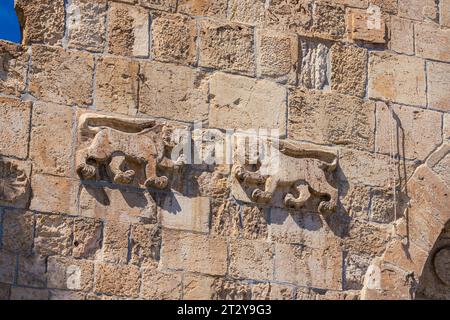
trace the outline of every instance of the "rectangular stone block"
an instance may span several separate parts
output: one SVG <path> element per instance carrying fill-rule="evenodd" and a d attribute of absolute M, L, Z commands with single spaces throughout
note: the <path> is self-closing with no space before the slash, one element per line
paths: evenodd
<path fill-rule="evenodd" d="M 387 154 L 392 154 L 411 159 L 425 160 L 428 156 L 442 141 L 442 133 L 441 129 L 442 117 L 438 112 L 404 106 L 396 105 L 391 106 L 391 110 L 383 103 L 377 103 L 377 110 L 376 152 Z M 392 151 L 392 146 L 401 146 L 401 148 L 396 148 Z M 401 133 L 397 133 L 400 129 Z"/>
<path fill-rule="evenodd" d="M 205 73 L 186 67 L 164 64 L 156 62 L 141 63 L 140 76 L 139 107 L 139 112 L 156 117 L 161 117 L 174 120 L 189 121 L 200 121 L 206 119 L 208 114 L 208 87 L 207 76 Z"/>
<path fill-rule="evenodd" d="M 399 53 L 402 53 L 410 55 L 414 55 L 414 35 L 413 22 L 409 20 L 396 17 L 392 16 L 390 20 L 390 40 L 389 45 L 390 49 Z"/>
<path fill-rule="evenodd" d="M 164 269 L 181 270 L 213 275 L 224 275 L 227 270 L 227 247 L 225 239 L 178 231 L 163 229 L 161 258 L 160 263 L 160 268 Z"/>
<path fill-rule="evenodd" d="M 19 158 L 26 158 L 28 154 L 28 148 L 29 130 L 31 109 L 32 105 L 31 102 L 23 102 L 17 99 L 4 97 L 0 97 L 0 154 L 6 156 L 13 156 Z"/>
<path fill-rule="evenodd" d="M 19 96 L 25 89 L 25 81 L 28 65 L 29 56 L 25 47 L 1 40 L 0 43 L 0 60 L 3 62 L 0 66 L 0 92 L 10 95 Z"/>
<path fill-rule="evenodd" d="M 33 245 L 34 231 L 34 215 L 30 212 L 19 210 L 5 210 L 3 215 L 2 228 L 3 229 L 2 238 L 3 249 L 4 249 L 10 252 L 26 255 L 30 254 Z"/>
<path fill-rule="evenodd" d="M 251 240 L 236 240 L 231 243 L 230 250 L 230 273 L 233 277 L 256 280 L 273 280 L 273 261 L 274 251 L 271 243 Z"/>
<path fill-rule="evenodd" d="M 440 22 L 441 25 L 446 27 L 450 27 L 450 1 L 448 0 L 443 0 L 439 1 L 440 6 L 439 10 Z"/>
<path fill-rule="evenodd" d="M 178 300 L 181 298 L 182 284 L 182 278 L 181 274 L 173 273 L 166 273 L 160 272 L 154 269 L 144 269 L 142 273 L 142 278 L 141 297 L 146 300 Z"/>
<path fill-rule="evenodd" d="M 313 22 L 313 1 L 309 0 L 290 1 L 280 0 L 272 0 L 265 5 L 264 28 L 289 31 L 302 35 L 308 35 L 311 29 Z"/>
<path fill-rule="evenodd" d="M 196 275 L 186 274 L 183 278 L 183 299 L 192 300 L 249 300 L 251 296 L 251 287 L 247 283 L 239 281 L 229 281 L 219 278 Z"/>
<path fill-rule="evenodd" d="M 149 53 L 149 23 L 150 19 L 148 11 L 141 7 L 114 2 L 109 5 L 108 18 L 109 16 L 108 31 L 108 52 L 112 54 L 118 55 L 138 57 L 148 57 Z"/>
<path fill-rule="evenodd" d="M 94 64 L 94 60 L 91 55 L 83 52 L 70 52 L 58 47 L 47 47 L 39 45 L 32 46 L 32 63 L 29 88 L 31 94 L 40 100 L 69 105 L 86 106 L 92 104 L 92 87 Z"/>
<path fill-rule="evenodd" d="M 294 287 L 292 286 L 273 283 L 260 283 L 252 286 L 252 300 L 291 300 L 294 296 Z"/>
<path fill-rule="evenodd" d="M 329 75 L 329 53 L 330 49 L 328 44 L 311 40 L 301 39 L 300 42 L 301 54 L 301 58 L 299 74 L 299 85 L 309 89 L 318 89 L 322 90 L 327 88 L 330 82 Z"/>
<path fill-rule="evenodd" d="M 32 210 L 44 212 L 75 214 L 77 213 L 77 197 L 79 186 L 78 181 L 73 180 L 66 178 L 39 174 L 35 174 L 32 178 L 31 187 L 33 191 L 33 197 L 31 201 L 30 208 Z"/>
<path fill-rule="evenodd" d="M 126 223 L 115 222 L 110 220 L 109 222 L 105 224 L 104 230 L 103 243 L 103 252 L 102 257 L 103 261 L 112 263 L 117 264 L 125 264 L 128 262 L 129 240 L 130 229 L 130 225 Z"/>
<path fill-rule="evenodd" d="M 386 31 L 386 23 L 383 16 L 380 16 L 374 19 L 371 13 L 367 10 L 351 9 L 347 11 L 346 21 L 347 27 L 347 36 L 348 40 L 357 41 L 355 42 L 361 41 L 365 42 L 374 43 L 384 44 L 386 41 L 385 35 Z"/>
<path fill-rule="evenodd" d="M 177 0 L 140 0 L 140 5 L 153 9 L 172 12 L 176 10 L 177 4 Z"/>
<path fill-rule="evenodd" d="M 286 90 L 281 86 L 266 80 L 257 80 L 239 76 L 217 73 L 211 78 L 210 85 L 211 107 L 210 106 L 209 123 L 210 127 L 226 129 L 241 129 L 245 130 L 250 129 L 278 129 L 280 135 L 285 134 L 286 122 Z"/>
<path fill-rule="evenodd" d="M 34 249 L 36 253 L 43 256 L 58 255 L 62 255 L 66 256 L 71 255 L 72 251 L 73 219 L 57 215 L 37 214 L 36 219 Z"/>
<path fill-rule="evenodd" d="M 0 300 L 9 300 L 10 296 L 10 287 L 12 286 L 5 284 L 0 284 Z"/>
<path fill-rule="evenodd" d="M 417 56 L 427 59 L 431 59 L 446 62 L 450 62 L 450 30 L 440 28 L 432 24 L 423 23 L 423 24 L 414 24 L 415 38 L 415 51 Z"/>
<path fill-rule="evenodd" d="M 33 110 L 31 131 L 30 154 L 35 173 L 56 175 L 70 177 L 74 175 L 74 171 L 71 162 L 73 145 L 72 144 L 74 116 L 74 112 L 72 108 L 66 106 L 38 102 L 34 104 Z"/>
<path fill-rule="evenodd" d="M 419 1 L 403 0 L 398 0 L 398 14 L 400 17 L 407 18 L 413 20 L 417 20 L 422 21 L 426 18 L 430 19 L 434 19 L 437 17 L 438 9 L 434 0 L 423 0 Z"/>
<path fill-rule="evenodd" d="M 131 265 L 120 266 L 102 263 L 100 263 L 95 265 L 95 272 L 96 276 L 95 279 L 94 292 L 126 297 L 137 298 L 139 293 L 140 283 L 140 273 L 138 267 Z"/>
<path fill-rule="evenodd" d="M 92 290 L 94 278 L 94 263 L 89 261 L 60 257 L 49 257 L 47 269 L 48 278 L 47 285 L 48 288 L 88 291 Z"/>
<path fill-rule="evenodd" d="M 259 25 L 263 23 L 266 11 L 266 2 L 262 1 L 246 0 L 232 0 L 228 2 L 228 16 L 230 20 L 241 23 L 245 23 L 255 25 Z M 267 4 L 270 6 L 270 3 Z"/>
<path fill-rule="evenodd" d="M 17 285 L 28 286 L 42 288 L 46 287 L 47 276 L 46 271 L 46 258 L 42 256 L 36 255 L 31 255 L 27 256 L 19 256 Z"/>
<path fill-rule="evenodd" d="M 49 299 L 49 290 L 45 289 L 41 289 L 29 288 L 12 286 L 11 289 L 11 293 L 10 300 L 40 300 L 40 301 Z"/>
<path fill-rule="evenodd" d="M 169 229 L 173 229 L 198 232 L 208 233 L 209 231 L 210 202 L 208 197 L 186 197 L 177 193 L 173 193 L 166 196 L 164 199 L 161 207 L 159 220 L 162 226 Z"/>
<path fill-rule="evenodd" d="M 103 229 L 103 225 L 101 221 L 93 219 L 85 218 L 74 218 L 73 254 L 74 258 L 95 258 L 102 245 Z"/>
<path fill-rule="evenodd" d="M 450 86 L 450 65 L 448 64 L 428 61 L 427 64 L 427 73 L 428 95 L 428 106 L 429 108 L 446 112 L 450 111 L 450 93 L 448 89 Z"/>
<path fill-rule="evenodd" d="M 222 23 L 209 20 L 202 20 L 200 23 L 200 34 L 199 51 L 200 49 L 199 65 L 202 67 L 218 69 L 225 71 L 233 72 L 251 76 L 255 76 L 256 66 L 254 47 L 255 40 L 253 28 L 243 25 L 231 23 Z"/>
<path fill-rule="evenodd" d="M 203 16 L 214 17 L 218 18 L 225 19 L 227 15 L 227 0 L 178 0 L 178 12 L 189 15 L 194 16 Z"/>
<path fill-rule="evenodd" d="M 289 96 L 289 112 L 288 137 L 297 140 L 305 140 L 321 144 L 331 144 L 346 145 L 367 150 L 373 150 L 374 146 L 375 116 L 375 104 L 354 97 L 350 97 L 342 95 L 297 89 L 291 89 Z"/>
<path fill-rule="evenodd" d="M 368 94 L 370 98 L 379 99 L 417 106 L 426 106 L 425 78 L 426 80 L 424 61 L 419 58 L 393 54 L 386 52 L 372 52 L 369 57 L 369 75 Z"/>
<path fill-rule="evenodd" d="M 338 5 L 329 1 L 318 1 L 320 2 L 315 2 L 313 12 L 313 19 L 312 30 L 315 37 L 326 39 L 331 39 L 335 40 L 343 38 L 345 34 L 346 28 L 346 19 L 345 15 L 346 11 L 344 6 Z"/>
<path fill-rule="evenodd" d="M 0 250 L 0 282 L 3 283 L 9 284 L 13 284 L 15 280 L 16 266 L 17 260 L 16 255 L 8 252 L 4 250 Z"/>
<path fill-rule="evenodd" d="M 131 253 L 130 262 L 143 267 L 156 268 L 160 259 L 161 239 L 161 226 L 157 224 L 137 224 L 131 226 L 130 245 L 130 249 Z"/>

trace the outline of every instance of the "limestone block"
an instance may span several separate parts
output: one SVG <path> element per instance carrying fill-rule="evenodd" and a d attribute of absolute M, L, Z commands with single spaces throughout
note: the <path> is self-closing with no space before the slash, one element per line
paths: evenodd
<path fill-rule="evenodd" d="M 117 264 L 123 264 L 127 263 L 128 259 L 129 241 L 130 225 L 126 223 L 115 222 L 113 221 L 108 221 L 105 225 L 104 229 L 103 242 L 103 261 L 112 263 Z"/>
<path fill-rule="evenodd" d="M 252 300 L 292 300 L 294 294 L 294 290 L 291 286 L 273 283 L 261 283 L 253 285 L 252 290 Z"/>
<path fill-rule="evenodd" d="M 34 217 L 31 212 L 20 210 L 5 210 L 2 223 L 3 230 L 2 239 L 3 249 L 10 252 L 23 254 L 24 255 L 28 255 L 31 251 L 33 245 L 34 231 Z"/>
<path fill-rule="evenodd" d="M 27 52 L 26 48 L 6 41 L 0 41 L 0 91 L 4 94 L 19 96 L 25 89 L 25 79 L 28 66 L 29 55 Z"/>
<path fill-rule="evenodd" d="M 166 229 L 163 230 L 161 257 L 160 264 L 160 268 L 165 269 L 178 269 L 212 275 L 224 275 L 227 270 L 227 247 L 225 239 L 221 238 L 210 237 L 198 234 L 194 234 Z"/>
<path fill-rule="evenodd" d="M 181 297 L 181 291 L 182 287 L 181 278 L 181 274 L 171 273 L 166 273 L 160 272 L 154 269 L 144 269 L 142 274 L 142 278 L 141 297 L 147 300 L 179 300 Z"/>
<path fill-rule="evenodd" d="M 49 291 L 46 289 L 41 289 L 29 288 L 12 286 L 11 289 L 11 293 L 10 300 L 48 300 L 49 298 Z"/>
<path fill-rule="evenodd" d="M 144 225 L 132 225 L 131 228 L 130 242 L 131 252 L 131 257 L 130 259 L 131 263 L 147 267 L 156 267 L 158 262 L 160 258 L 161 240 L 161 229 L 160 225 L 153 224 L 148 224 Z"/>
<path fill-rule="evenodd" d="M 166 196 L 164 199 L 161 207 L 159 220 L 164 228 L 207 233 L 208 233 L 210 221 L 209 222 L 210 210 L 210 199 L 207 197 L 186 197 L 177 193 L 173 193 Z"/>
<path fill-rule="evenodd" d="M 297 140 L 306 140 L 321 144 L 331 144 L 346 145 L 367 150 L 373 150 L 374 146 L 375 116 L 375 104 L 371 102 L 367 102 L 357 98 L 337 94 L 323 93 L 299 89 L 291 89 L 289 96 L 289 112 L 288 137 Z"/>
<path fill-rule="evenodd" d="M 373 224 L 355 219 L 350 222 L 348 233 L 344 239 L 344 245 L 347 250 L 351 252 L 366 253 L 371 256 L 380 255 L 384 252 L 389 238 L 389 229 L 383 225 Z"/>
<path fill-rule="evenodd" d="M 438 8 L 435 1 L 433 0 L 412 1 L 408 0 L 398 0 L 398 15 L 401 17 L 421 21 L 425 19 L 429 19 L 433 20 L 436 19 L 438 12 Z"/>
<path fill-rule="evenodd" d="M 208 81 L 205 73 L 186 67 L 176 66 L 152 62 L 142 63 L 140 73 L 139 108 L 140 112 L 148 115 L 176 120 L 189 121 L 202 120 L 207 118 L 208 110 Z"/>
<path fill-rule="evenodd" d="M 31 195 L 30 186 L 31 163 L 16 160 L 8 159 L 0 157 L 0 184 L 2 185 L 2 189 L 0 193 L 0 205 L 9 207 L 22 208 L 27 208 L 29 203 L 30 193 Z"/>
<path fill-rule="evenodd" d="M 30 122 L 31 104 L 30 102 L 23 102 L 12 98 L 0 97 L 0 154 L 6 156 L 14 156 L 20 158 L 26 158 L 27 156 L 29 129 Z"/>
<path fill-rule="evenodd" d="M 415 51 L 417 56 L 427 59 L 431 59 L 446 62 L 450 62 L 450 30 L 445 29 L 441 29 L 432 24 L 422 23 L 424 24 L 415 24 L 414 28 L 415 34 Z"/>
<path fill-rule="evenodd" d="M 351 9 L 347 11 L 346 23 L 347 25 L 347 36 L 348 40 L 351 40 L 356 42 L 361 41 L 365 42 L 374 43 L 384 44 L 386 41 L 385 35 L 386 31 L 386 23 L 382 15 L 378 16 L 370 11 L 369 10 Z"/>
<path fill-rule="evenodd" d="M 37 253 L 43 256 L 56 255 L 62 255 L 66 256 L 71 254 L 72 248 L 73 220 L 59 215 L 51 215 L 37 214 L 36 219 L 34 249 Z"/>
<path fill-rule="evenodd" d="M 237 76 L 220 73 L 215 73 L 211 79 L 210 84 L 211 107 L 210 111 L 209 122 L 210 127 L 226 129 L 279 129 L 279 135 L 285 134 L 286 122 L 286 90 L 281 86 L 266 80 L 258 80 Z"/>
<path fill-rule="evenodd" d="M 55 290 L 48 290 L 50 291 L 50 295 L 49 300 L 65 300 L 63 301 L 72 300 L 86 300 L 87 293 L 80 291 L 69 291 L 57 289 L 53 289 Z"/>
<path fill-rule="evenodd" d="M 68 47 L 72 48 L 85 49 L 91 51 L 98 52 L 102 52 L 104 47 L 106 30 L 106 19 L 107 9 L 106 0 L 98 0 L 93 2 L 88 0 L 74 0 L 69 3 L 66 10 Z"/>
<path fill-rule="evenodd" d="M 258 241 L 246 240 L 237 240 L 232 242 L 230 248 L 230 272 L 233 277 L 240 278 L 258 280 L 272 280 L 273 276 L 273 256 L 274 254 L 273 247 L 270 243 Z"/>
<path fill-rule="evenodd" d="M 69 105 L 86 106 L 92 104 L 92 85 L 94 65 L 93 57 L 89 54 L 82 52 L 69 52 L 57 47 L 47 47 L 39 45 L 32 46 L 32 64 L 29 88 L 32 95 L 39 99 L 56 103 Z"/>
<path fill-rule="evenodd" d="M 449 64 L 434 62 L 427 62 L 427 74 L 428 96 L 428 104 L 429 108 L 430 108 L 446 112 L 450 111 L 450 94 L 447 89 L 450 87 L 450 66 Z"/>
<path fill-rule="evenodd" d="M 328 45 L 324 43 L 300 39 L 301 53 L 301 64 L 299 74 L 299 84 L 303 87 L 311 89 L 326 89 L 329 84 L 330 80 L 328 77 L 329 49 Z"/>
<path fill-rule="evenodd" d="M 271 78 L 279 82 L 286 82 L 290 84 L 295 84 L 297 80 L 297 76 L 299 53 L 298 47 L 299 45 L 298 37 L 293 34 L 286 34 L 265 30 L 257 30 L 258 53 L 258 76 Z"/>
<path fill-rule="evenodd" d="M 389 43 L 390 49 L 399 53 L 404 53 L 410 55 L 414 54 L 414 37 L 413 22 L 409 20 L 396 17 L 391 17 L 390 22 L 390 41 Z"/>
<path fill-rule="evenodd" d="M 176 10 L 177 4 L 177 0 L 140 0 L 140 4 L 145 7 L 146 7 L 159 10 L 172 12 Z"/>
<path fill-rule="evenodd" d="M 207 20 L 200 21 L 200 37 L 199 48 L 200 52 L 199 63 L 200 67 L 212 68 L 251 76 L 255 75 L 256 67 L 254 47 L 255 40 L 253 28 L 243 25 L 231 23 L 224 23 Z"/>
<path fill-rule="evenodd" d="M 15 254 L 9 253 L 8 252 L 4 250 L 0 250 L 0 282 L 8 284 L 13 284 L 15 280 L 16 259 L 17 259 Z"/>
<path fill-rule="evenodd" d="M 344 6 L 337 5 L 330 2 L 324 1 L 320 1 L 315 3 L 313 13 L 313 21 L 312 30 L 315 36 L 320 38 L 331 39 L 341 39 L 345 34 L 346 27 L 345 14 L 345 10 Z"/>
<path fill-rule="evenodd" d="M 150 19 L 148 11 L 140 7 L 113 2 L 109 7 L 108 40 L 108 52 L 112 54 L 118 55 L 138 57 L 148 57 L 149 53 L 149 23 Z"/>
<path fill-rule="evenodd" d="M 439 10 L 440 22 L 441 25 L 446 27 L 450 27 L 450 1 L 448 0 L 443 0 L 439 2 L 440 6 Z"/>
<path fill-rule="evenodd" d="M 31 189 L 33 190 L 33 197 L 30 205 L 30 209 L 42 212 L 47 212 L 76 214 L 77 210 L 77 197 L 79 186 L 78 182 L 70 179 L 61 177 L 37 174 L 32 177 Z"/>
<path fill-rule="evenodd" d="M 42 256 L 36 255 L 31 255 L 27 256 L 19 256 L 17 285 L 28 286 L 42 288 L 46 287 L 47 276 L 46 271 L 46 258 Z"/>
<path fill-rule="evenodd" d="M 178 63 L 189 65 L 194 65 L 196 62 L 196 49 L 197 31 L 195 19 L 179 14 L 154 14 L 152 17 L 152 29 L 151 33 L 152 39 L 152 46 L 151 54 L 154 60 L 165 62 Z"/>
<path fill-rule="evenodd" d="M 10 294 L 10 285 L 4 284 L 0 284 L 0 300 L 9 300 Z"/>
<path fill-rule="evenodd" d="M 47 269 L 48 278 L 47 287 L 50 288 L 87 291 L 91 290 L 93 286 L 94 276 L 94 263 L 89 261 L 60 257 L 49 257 Z"/>
<path fill-rule="evenodd" d="M 102 263 L 95 264 L 95 272 L 96 276 L 95 279 L 94 292 L 133 298 L 137 298 L 139 293 L 140 283 L 140 273 L 138 267 L 131 265 L 127 265 L 121 266 Z"/>
<path fill-rule="evenodd" d="M 424 61 L 419 58 L 393 54 L 386 52 L 372 52 L 369 57 L 369 75 L 368 94 L 369 98 L 381 99 L 411 105 L 422 106 L 426 106 L 425 78 L 426 80 Z"/>
<path fill-rule="evenodd" d="M 178 0 L 178 12 L 186 14 L 193 16 L 203 16 L 214 17 L 218 18 L 225 19 L 227 14 L 227 0 Z"/>
<path fill-rule="evenodd" d="M 246 23 L 254 25 L 259 25 L 263 23 L 265 18 L 266 8 L 265 9 L 266 4 L 264 1 L 244 0 L 231 0 L 228 5 L 229 9 L 228 14 L 230 20 L 242 23 Z M 270 2 L 268 5 L 270 6 Z"/>
<path fill-rule="evenodd" d="M 102 239 L 103 226 L 101 221 L 93 219 L 85 218 L 75 218 L 74 223 L 73 254 L 74 258 L 91 258 L 95 257 L 98 250 L 100 250 Z"/>
<path fill-rule="evenodd" d="M 265 28 L 289 31 L 303 35 L 308 33 L 312 27 L 313 19 L 313 1 L 309 0 L 291 1 L 275 0 L 270 2 L 266 8 L 264 23 Z"/>
<path fill-rule="evenodd" d="M 208 277 L 197 275 L 185 275 L 183 281 L 183 299 L 194 300 L 249 300 L 251 296 L 251 288 L 247 283 L 236 281 L 229 281 L 219 278 Z"/>
<path fill-rule="evenodd" d="M 386 13 L 390 14 L 395 15 L 398 13 L 398 1 L 396 0 L 369 0 L 369 5 L 378 6 L 381 10 L 382 13 Z"/>
<path fill-rule="evenodd" d="M 387 154 L 392 154 L 411 159 L 423 160 L 442 142 L 442 133 L 441 128 L 442 116 L 437 112 L 404 106 L 396 105 L 391 106 L 391 110 L 383 103 L 377 103 L 377 121 L 376 144 L 376 152 Z M 391 150 L 393 146 L 401 146 L 400 150 L 395 149 Z"/>
<path fill-rule="evenodd" d="M 69 177 L 73 176 L 73 169 L 71 163 L 72 151 L 73 145 L 72 145 L 74 114 L 73 109 L 69 107 L 47 103 L 38 102 L 34 104 L 33 110 L 31 132 L 30 153 L 30 157 L 33 162 L 34 172 Z"/>
<path fill-rule="evenodd" d="M 360 97 L 364 97 L 366 88 L 367 78 L 367 64 L 368 54 L 366 49 L 353 46 L 345 46 L 338 44 L 334 44 L 331 49 L 331 88 L 339 93 L 352 95 Z"/>
<path fill-rule="evenodd" d="M 64 35 L 65 25 L 65 15 L 64 0 L 45 0 L 39 1 L 18 0 L 14 1 L 16 11 L 22 31 L 23 43 L 27 45 L 31 43 L 44 43 L 52 45 L 56 44 L 60 44 Z"/>

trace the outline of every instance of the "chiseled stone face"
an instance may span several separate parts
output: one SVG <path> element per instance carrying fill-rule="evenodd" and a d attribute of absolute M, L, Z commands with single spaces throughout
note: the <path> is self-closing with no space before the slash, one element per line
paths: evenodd
<path fill-rule="evenodd" d="M 178 0 L 178 11 L 181 13 L 188 14 L 192 16 L 207 16 L 225 19 L 227 14 L 227 0 Z"/>
<path fill-rule="evenodd" d="M 428 74 L 427 78 L 428 92 L 428 104 L 429 108 L 446 112 L 450 111 L 450 94 L 448 90 L 447 90 L 450 86 L 450 65 L 445 63 L 433 62 L 429 61 L 427 64 L 427 68 Z"/>
<path fill-rule="evenodd" d="M 450 46 L 450 30 L 445 29 L 441 29 L 432 24 L 428 23 L 421 24 L 414 24 L 415 38 L 415 51 L 417 56 L 427 59 L 431 59 L 446 62 L 450 62 L 450 51 L 448 50 Z"/>
<path fill-rule="evenodd" d="M 32 250 L 34 234 L 33 235 L 34 216 L 31 212 L 12 210 L 8 210 L 4 212 L 3 219 L 3 235 L 2 239 L 3 247 L 6 251 L 11 252 L 20 253 L 27 256 Z"/>
<path fill-rule="evenodd" d="M 73 220 L 59 215 L 51 215 L 41 214 L 36 216 L 36 225 L 34 246 L 37 253 L 44 256 L 51 255 L 61 255 L 66 256 L 71 254 L 72 250 L 72 243 L 71 239 L 73 227 Z"/>
<path fill-rule="evenodd" d="M 23 92 L 25 88 L 25 79 L 28 66 L 29 55 L 25 47 L 10 43 L 6 41 L 0 41 L 0 91 L 4 94 L 19 96 L 21 92 Z"/>
<path fill-rule="evenodd" d="M 409 20 L 396 17 L 391 17 L 390 24 L 390 49 L 397 52 L 406 54 L 410 55 L 414 54 L 414 37 L 413 22 Z"/>
<path fill-rule="evenodd" d="M 102 263 L 97 263 L 95 266 L 95 272 L 96 276 L 95 279 L 94 292 L 125 297 L 136 298 L 138 297 L 140 285 L 140 273 L 138 267 L 131 265 L 117 265 Z"/>

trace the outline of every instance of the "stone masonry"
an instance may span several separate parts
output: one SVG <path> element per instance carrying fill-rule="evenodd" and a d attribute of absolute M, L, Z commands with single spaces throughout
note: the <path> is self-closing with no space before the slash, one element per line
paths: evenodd
<path fill-rule="evenodd" d="M 15 5 L 22 31 L 21 45 L 0 40 L 0 299 L 80 300 L 141 299 L 294 299 L 450 299 L 450 6 L 450 0 L 271 0 L 68 0 L 15 0 Z M 230 157 L 231 163 L 188 162 L 186 151 L 171 159 L 170 155 L 187 141 L 204 141 L 191 153 L 202 156 L 227 139 L 226 130 L 275 130 L 278 134 L 266 146 L 278 146 L 279 172 L 266 171 L 274 162 L 256 153 L 256 164 L 248 164 L 249 158 Z M 216 158 L 226 151 L 215 149 Z M 188 131 L 187 137 L 175 134 Z"/>

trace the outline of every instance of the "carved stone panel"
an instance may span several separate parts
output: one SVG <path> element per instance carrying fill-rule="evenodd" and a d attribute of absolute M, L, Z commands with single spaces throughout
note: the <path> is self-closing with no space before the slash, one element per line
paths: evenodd
<path fill-rule="evenodd" d="M 20 206 L 20 203 L 25 203 L 28 201 L 30 184 L 28 176 L 29 174 L 28 170 L 24 168 L 17 162 L 12 160 L 8 160 L 0 159 L 0 205 L 4 204 L 8 206 Z"/>

